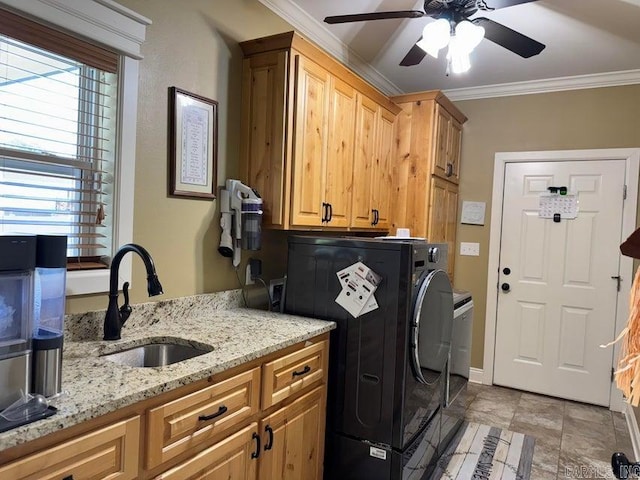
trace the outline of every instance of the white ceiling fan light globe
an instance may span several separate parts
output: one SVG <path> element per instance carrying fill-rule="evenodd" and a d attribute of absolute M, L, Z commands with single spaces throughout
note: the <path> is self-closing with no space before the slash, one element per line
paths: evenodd
<path fill-rule="evenodd" d="M 481 26 L 476 25 L 469 21 L 463 20 L 456 25 L 455 31 L 455 35 L 460 43 L 459 48 L 464 48 L 469 53 L 475 49 L 484 37 L 485 33 L 485 29 Z"/>
<path fill-rule="evenodd" d="M 438 52 L 449 44 L 450 38 L 450 28 L 449 21 L 445 19 L 439 19 L 435 21 L 428 23 L 424 28 L 421 40 L 416 44 L 434 58 L 438 58 Z"/>
<path fill-rule="evenodd" d="M 447 57 L 452 73 L 457 74 L 461 74 L 466 72 L 470 69 L 471 65 L 469 56 L 470 52 L 467 48 L 464 42 L 464 39 L 456 35 L 451 37 Z"/>

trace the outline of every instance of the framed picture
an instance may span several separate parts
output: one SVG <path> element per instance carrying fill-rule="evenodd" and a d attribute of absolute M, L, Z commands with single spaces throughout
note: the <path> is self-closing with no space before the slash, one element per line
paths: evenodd
<path fill-rule="evenodd" d="M 216 198 L 217 146 L 217 102 L 192 93 L 187 92 L 176 87 L 170 87 L 169 92 L 169 194 L 173 196 L 195 198 L 212 199 Z"/>

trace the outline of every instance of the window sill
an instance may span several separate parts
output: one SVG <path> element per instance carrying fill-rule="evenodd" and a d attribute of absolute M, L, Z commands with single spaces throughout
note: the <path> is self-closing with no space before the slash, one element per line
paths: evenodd
<path fill-rule="evenodd" d="M 109 291 L 110 269 L 103 269 L 101 270 L 89 270 L 67 271 L 66 282 L 66 295 L 69 296 L 104 293 Z M 126 281 L 131 282 L 131 271 L 130 262 L 123 262 L 119 271 L 119 285 L 121 285 Z"/>

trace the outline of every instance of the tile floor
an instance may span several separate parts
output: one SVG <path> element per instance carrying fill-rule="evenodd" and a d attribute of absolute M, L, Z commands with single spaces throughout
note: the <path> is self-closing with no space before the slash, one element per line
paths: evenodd
<path fill-rule="evenodd" d="M 633 461 L 633 451 L 625 418 L 622 414 L 611 412 L 608 409 L 494 386 L 486 386 L 469 383 L 466 398 L 466 419 L 473 421 L 531 435 L 536 437 L 531 480 L 552 480 L 585 478 L 596 479 L 614 479 L 610 466 L 611 454 L 615 451 L 622 451 Z"/>

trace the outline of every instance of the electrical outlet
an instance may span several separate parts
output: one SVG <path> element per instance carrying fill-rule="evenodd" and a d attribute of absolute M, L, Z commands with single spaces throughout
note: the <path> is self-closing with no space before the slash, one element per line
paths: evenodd
<path fill-rule="evenodd" d="M 479 243 L 461 242 L 460 245 L 460 255 L 465 256 L 479 256 L 480 252 L 480 247 Z"/>
<path fill-rule="evenodd" d="M 245 285 L 254 285 L 255 283 L 255 281 L 252 276 L 251 269 L 251 265 L 248 263 L 246 266 L 246 272 Z"/>

